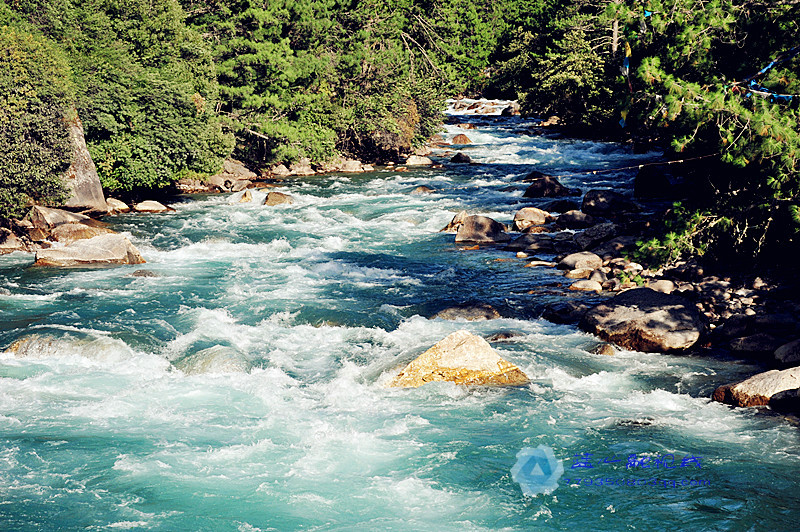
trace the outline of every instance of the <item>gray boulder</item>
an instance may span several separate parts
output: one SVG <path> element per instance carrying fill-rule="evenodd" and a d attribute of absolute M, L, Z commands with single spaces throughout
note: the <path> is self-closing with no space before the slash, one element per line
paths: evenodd
<path fill-rule="evenodd" d="M 558 264 L 558 268 L 568 270 L 585 269 L 594 270 L 603 267 L 603 260 L 595 254 L 590 252 L 585 251 L 583 252 L 573 253 L 563 258 Z"/>
<path fill-rule="evenodd" d="M 118 234 L 106 234 L 87 239 L 79 240 L 61 248 L 51 248 L 37 251 L 35 266 L 75 266 L 93 264 L 140 264 L 145 262 L 138 250 L 134 247 L 128 239 Z"/>
<path fill-rule="evenodd" d="M 558 197 L 574 195 L 579 195 L 580 191 L 566 187 L 559 182 L 557 178 L 547 175 L 541 175 L 530 180 L 531 183 L 524 193 L 522 197 L 529 198 Z"/>
<path fill-rule="evenodd" d="M 263 205 L 270 206 L 274 206 L 282 204 L 293 204 L 294 202 L 293 198 L 289 195 L 282 193 L 273 191 L 269 192 L 264 201 Z"/>
<path fill-rule="evenodd" d="M 617 235 L 618 230 L 616 225 L 612 223 L 603 223 L 591 227 L 579 233 L 575 234 L 574 239 L 575 241 L 581 249 L 589 249 L 609 240 Z"/>
<path fill-rule="evenodd" d="M 662 352 L 685 349 L 695 344 L 699 339 L 703 330 L 703 324 L 695 306 L 685 299 L 679 296 L 657 292 L 648 288 L 640 288 L 626 291 L 608 301 L 596 306 L 585 315 L 581 323 L 583 329 L 598 336 L 603 339 L 628 349 L 645 352 Z"/>
<path fill-rule="evenodd" d="M 594 218 L 590 215 L 584 213 L 578 210 L 570 210 L 557 217 L 556 222 L 558 226 L 568 229 L 579 229 L 591 227 L 594 223 Z"/>
<path fill-rule="evenodd" d="M 713 392 L 712 400 L 742 407 L 769 405 L 771 398 L 780 392 L 800 388 L 800 366 L 785 370 L 772 370 L 755 375 L 741 382 L 720 386 Z"/>
<path fill-rule="evenodd" d="M 584 213 L 594 216 L 610 217 L 621 214 L 632 212 L 638 212 L 639 207 L 636 203 L 616 191 L 595 189 L 587 192 L 584 197 L 581 209 Z"/>
<path fill-rule="evenodd" d="M 782 364 L 800 363 L 800 338 L 791 342 L 782 345 L 775 350 L 775 359 Z"/>
<path fill-rule="evenodd" d="M 460 243 L 466 242 L 471 243 L 495 243 L 508 242 L 512 237 L 505 232 L 505 225 L 485 216 L 475 215 L 471 216 L 467 216 L 459 227 L 455 238 L 455 242 Z"/>
<path fill-rule="evenodd" d="M 444 232 L 453 233 L 457 232 L 458 228 L 463 224 L 465 219 L 469 216 L 466 210 L 462 210 L 455 215 L 449 224 L 438 232 Z"/>
<path fill-rule="evenodd" d="M 66 207 L 101 213 L 109 212 L 95 165 L 90 155 L 85 142 L 83 126 L 74 109 L 73 110 L 74 119 L 68 121 L 70 142 L 72 147 L 72 162 L 65 175 L 65 180 L 71 195 L 65 204 Z"/>
<path fill-rule="evenodd" d="M 523 231 L 534 225 L 543 225 L 553 221 L 554 217 L 544 210 L 533 207 L 526 207 L 518 210 L 513 219 L 514 228 L 518 231 Z"/>

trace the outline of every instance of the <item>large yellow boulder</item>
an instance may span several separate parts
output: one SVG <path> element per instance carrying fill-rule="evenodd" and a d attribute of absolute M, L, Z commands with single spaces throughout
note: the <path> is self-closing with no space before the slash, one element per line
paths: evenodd
<path fill-rule="evenodd" d="M 433 346 L 409 364 L 386 386 L 391 387 L 417 387 L 429 382 L 447 381 L 463 385 L 522 385 L 529 382 L 528 377 L 515 365 L 501 358 L 486 340 L 465 330 L 461 330 L 451 334 Z"/>

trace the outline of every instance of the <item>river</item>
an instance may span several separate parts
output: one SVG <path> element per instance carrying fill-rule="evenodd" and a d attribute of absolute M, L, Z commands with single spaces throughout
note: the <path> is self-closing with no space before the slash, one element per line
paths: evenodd
<path fill-rule="evenodd" d="M 588 353 L 597 340 L 571 326 L 553 324 L 539 318 L 546 303 L 565 297 L 553 284 L 563 280 L 546 268 L 526 268 L 513 254 L 494 249 L 465 250 L 440 230 L 461 208 L 508 223 L 519 207 L 539 204 L 522 198 L 524 185 L 514 181 L 532 169 L 558 174 L 622 167 L 654 159 L 658 154 L 635 155 L 624 145 L 527 134 L 524 120 L 471 117 L 475 130 L 446 126 L 445 138 L 465 132 L 474 144 L 464 152 L 482 164 L 314 177 L 289 181 L 277 190 L 293 195 L 294 205 L 261 206 L 266 191 L 254 191 L 254 203 L 238 204 L 231 195 L 187 196 L 171 214 L 125 214 L 107 218 L 113 229 L 127 233 L 148 262 L 139 266 L 63 269 L 31 268 L 32 256 L 18 253 L 0 257 L 0 350 L 25 337 L 24 350 L 0 353 L 0 528 L 8 530 L 561 530 L 569 528 L 588 530 L 791 530 L 800 522 L 798 429 L 781 418 L 759 409 L 735 409 L 709 400 L 712 389 L 758 371 L 739 361 L 623 351 L 612 357 Z M 531 377 L 531 385 L 513 388 L 465 388 L 438 382 L 415 389 L 388 389 L 383 386 L 400 366 L 459 328 L 483 336 L 510 330 L 517 335 L 492 346 Z M 565 470 L 556 490 L 526 497 L 511 475 L 518 451 L 542 445 L 551 448 Z M 453 322 L 428 318 L 443 307 L 466 302 L 484 302 L 496 307 L 504 318 L 480 322 Z M 563 177 L 566 186 L 629 188 L 632 171 Z M 409 195 L 419 184 L 434 188 L 435 194 Z M 216 359 L 225 371 L 201 372 Z M 147 270 L 152 276 L 131 276 L 135 270 Z"/>

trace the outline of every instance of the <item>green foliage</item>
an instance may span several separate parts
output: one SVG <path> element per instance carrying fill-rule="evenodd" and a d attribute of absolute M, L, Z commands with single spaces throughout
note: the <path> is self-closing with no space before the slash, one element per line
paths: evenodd
<path fill-rule="evenodd" d="M 199 34 L 186 26 L 181 5 L 175 0 L 88 0 L 79 3 L 66 0 L 19 0 L 14 3 L 15 15 L 33 24 L 59 44 L 69 58 L 77 94 L 77 111 L 85 126 L 87 144 L 96 162 L 103 186 L 109 190 L 127 190 L 165 186 L 186 170 L 204 173 L 215 172 L 232 149 L 232 137 L 224 132 L 214 108 L 217 96 L 216 72 L 208 46 Z"/>
<path fill-rule="evenodd" d="M 58 203 L 66 199 L 66 192 L 61 176 L 70 164 L 71 151 L 68 131 L 65 119 L 74 98 L 67 62 L 57 48 L 45 39 L 17 27 L 0 25 L 0 144 L 3 148 L 0 152 L 0 219 L 20 216 L 29 202 Z"/>
<path fill-rule="evenodd" d="M 692 257 L 702 257 L 708 250 L 710 245 L 719 239 L 720 233 L 730 229 L 732 221 L 728 218 L 716 216 L 707 211 L 689 210 L 680 203 L 676 203 L 665 219 L 663 236 L 655 237 L 637 242 L 637 249 L 630 253 L 631 258 L 636 261 L 652 265 L 669 265 L 681 259 Z"/>

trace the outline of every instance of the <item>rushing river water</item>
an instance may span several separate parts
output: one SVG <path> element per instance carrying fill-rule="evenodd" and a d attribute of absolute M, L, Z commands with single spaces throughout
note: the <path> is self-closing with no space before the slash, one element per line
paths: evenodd
<path fill-rule="evenodd" d="M 465 131 L 448 125 L 445 137 L 465 132 L 475 144 L 465 151 L 481 165 L 315 177 L 289 182 L 279 190 L 295 197 L 294 205 L 261 206 L 264 192 L 254 192 L 254 203 L 240 204 L 227 194 L 187 198 L 169 215 L 124 214 L 107 219 L 115 230 L 126 232 L 148 261 L 145 265 L 109 268 L 37 269 L 25 253 L 0 257 L 0 350 L 24 338 L 16 353 L 0 353 L 0 530 L 156 529 L 161 530 L 563 530 L 792 530 L 800 523 L 798 431 L 779 417 L 754 409 L 734 409 L 708 400 L 714 387 L 757 371 L 751 366 L 724 360 L 622 351 L 612 358 L 587 352 L 597 341 L 574 328 L 538 319 L 545 303 L 565 296 L 551 288 L 561 280 L 549 269 L 527 268 L 512 254 L 493 249 L 461 250 L 441 228 L 462 208 L 509 223 L 516 209 L 529 204 L 517 179 L 532 168 L 554 173 L 620 167 L 652 159 L 656 154 L 636 155 L 620 145 L 523 135 L 524 122 L 473 118 L 479 129 Z M 383 387 L 400 366 L 459 328 L 485 336 L 505 330 L 518 335 L 492 346 L 532 379 L 525 387 L 468 389 L 441 382 L 410 390 Z M 510 474 L 521 448 L 550 446 L 565 470 L 556 490 L 527 497 Z M 472 301 L 491 303 L 505 317 L 478 323 L 427 319 L 445 306 Z M 568 187 L 619 187 L 630 182 L 632 173 L 611 172 L 561 179 Z M 433 195 L 409 195 L 420 184 L 436 189 Z M 131 276 L 142 268 L 156 276 Z"/>

